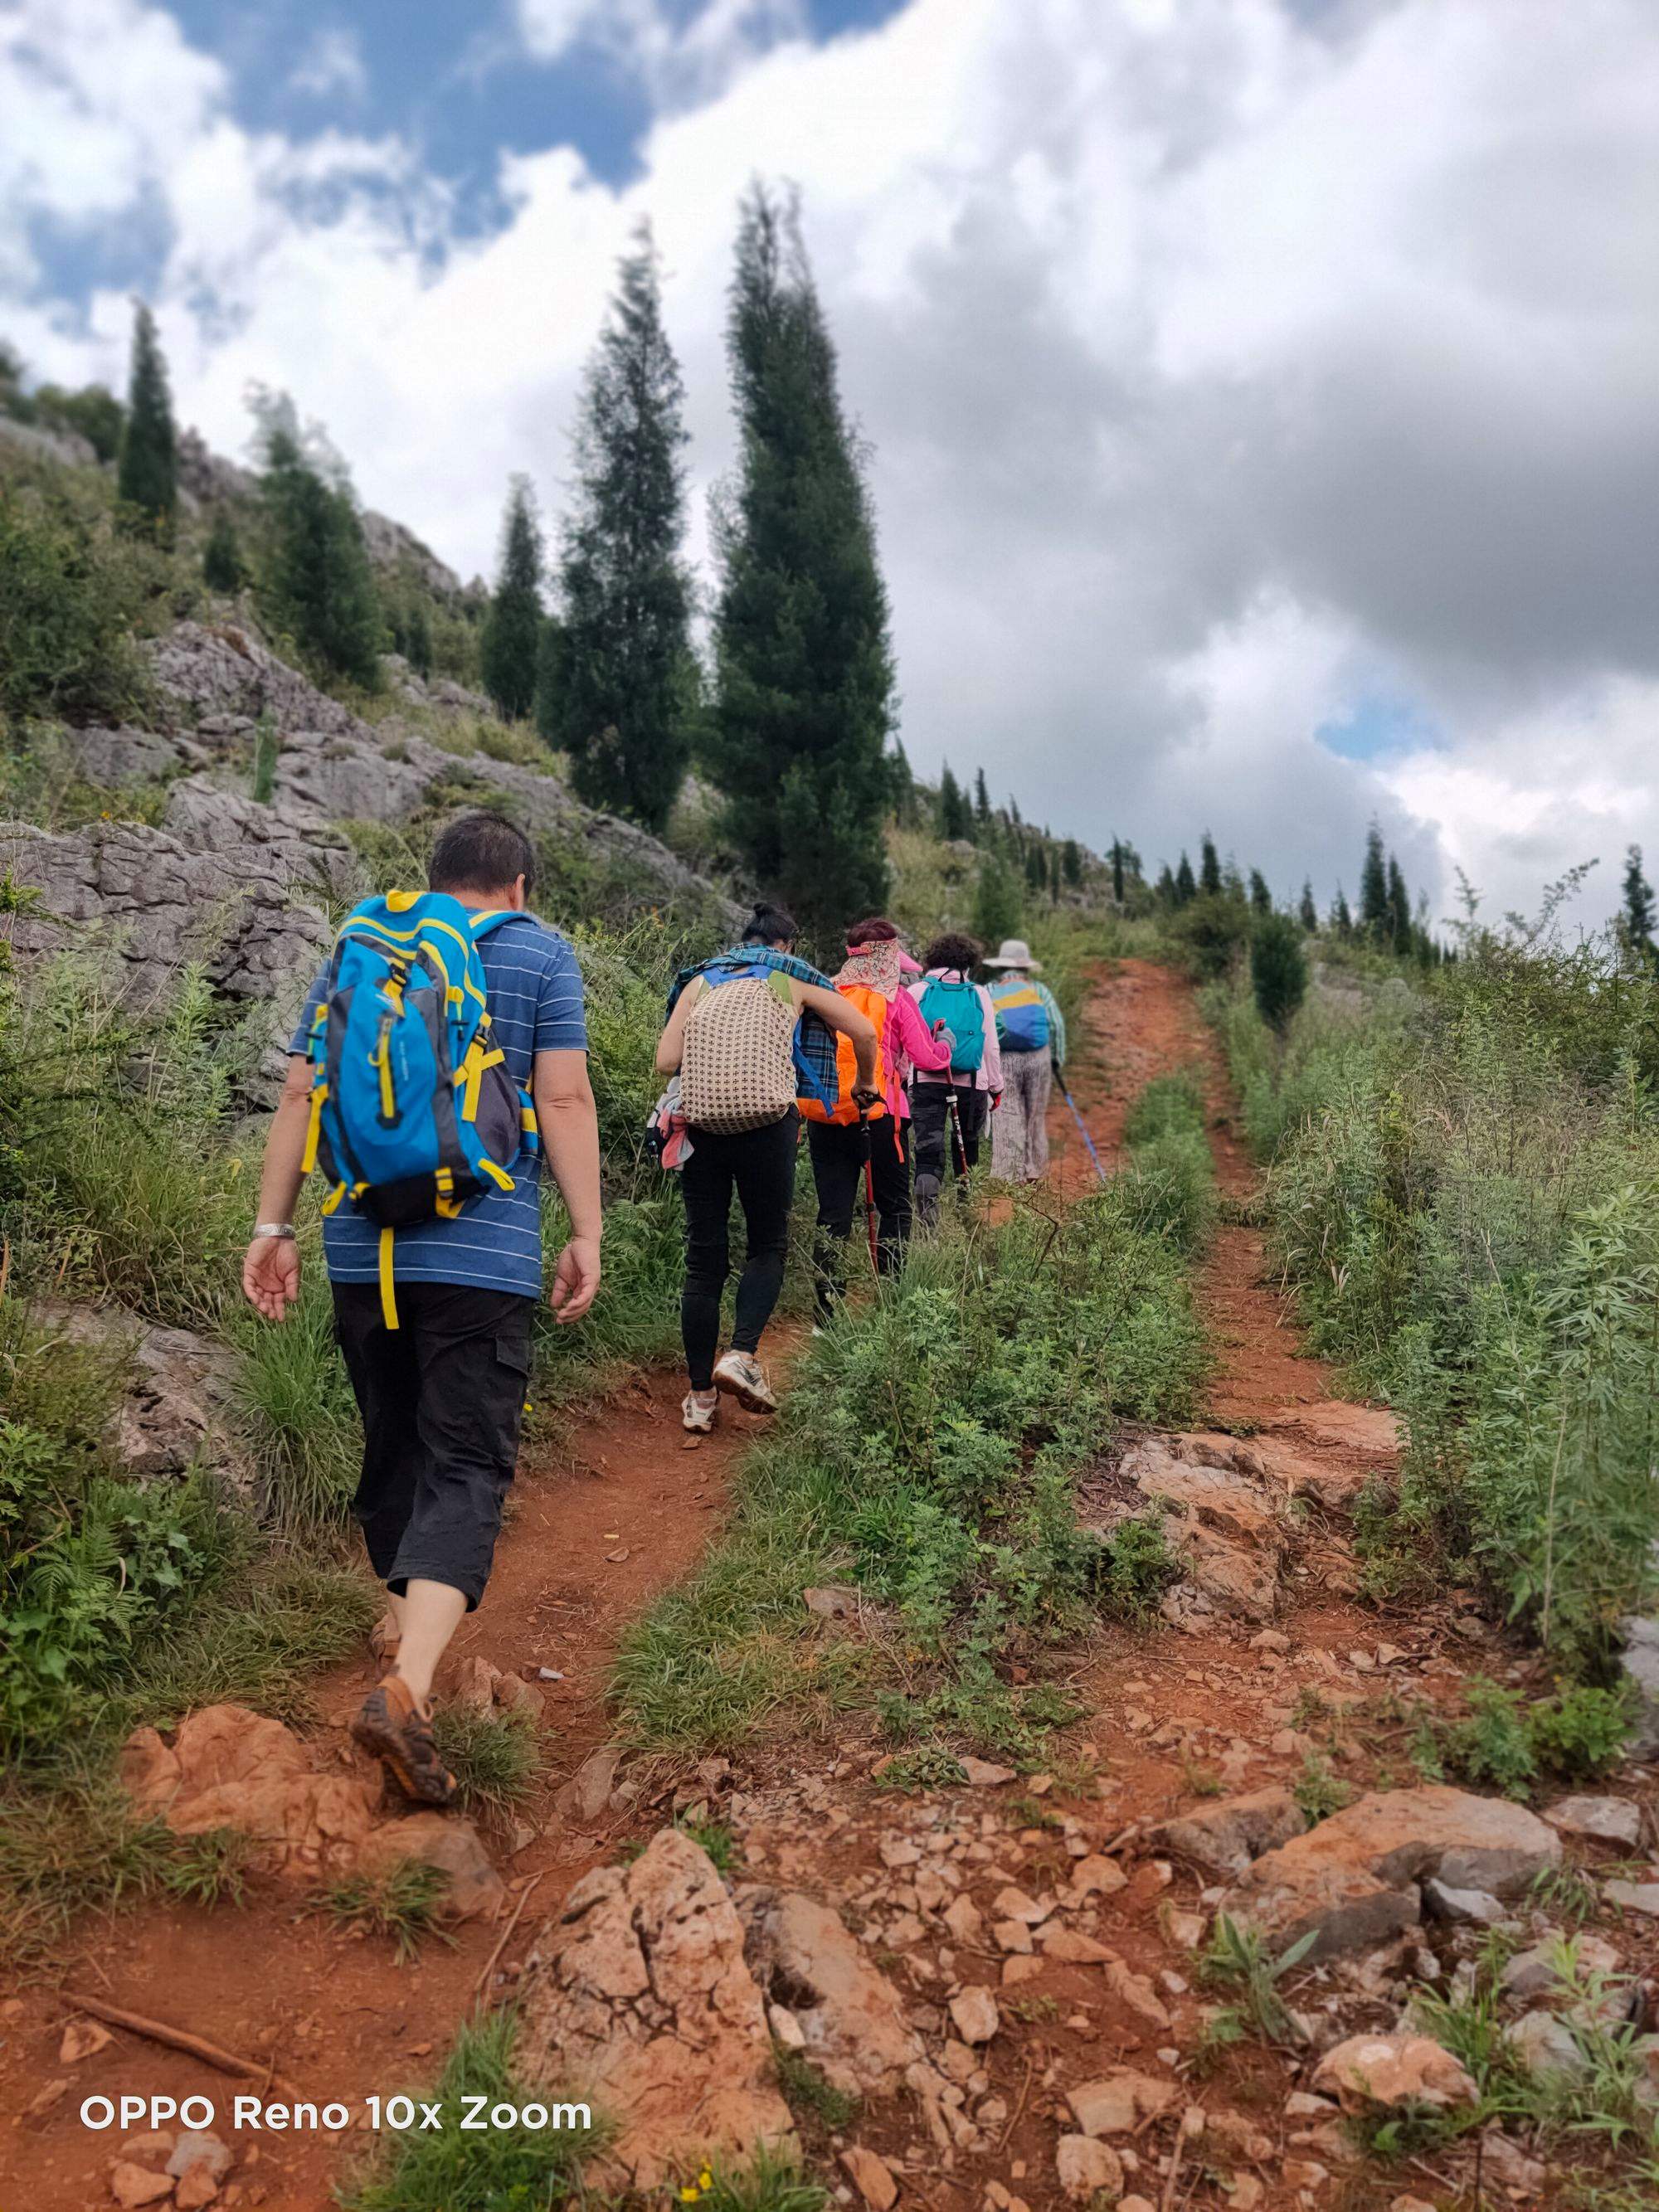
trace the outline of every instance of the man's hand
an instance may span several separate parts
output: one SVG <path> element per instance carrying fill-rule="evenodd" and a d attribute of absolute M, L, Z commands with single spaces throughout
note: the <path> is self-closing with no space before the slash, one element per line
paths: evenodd
<path fill-rule="evenodd" d="M 562 1324 L 574 1322 L 588 1310 L 599 1289 L 601 1277 L 600 1247 L 598 1238 L 572 1238 L 563 1248 L 556 1263 L 548 1300 L 556 1320 Z"/>
<path fill-rule="evenodd" d="M 882 1102 L 882 1094 L 873 1085 L 856 1082 L 850 1094 L 853 1101 L 861 1115 L 867 1115 L 873 1107 Z"/>
<path fill-rule="evenodd" d="M 300 1297 L 301 1263 L 297 1245 L 293 1240 L 256 1237 L 250 1243 L 244 1262 L 242 1285 L 246 1297 L 267 1321 L 283 1322 L 289 1308 Z"/>

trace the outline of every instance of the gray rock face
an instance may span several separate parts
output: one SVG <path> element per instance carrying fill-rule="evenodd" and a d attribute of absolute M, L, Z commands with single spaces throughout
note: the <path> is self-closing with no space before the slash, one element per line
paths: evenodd
<path fill-rule="evenodd" d="M 1545 1808 L 1541 1816 L 1561 1833 L 1634 1848 L 1640 1844 L 1642 1831 L 1641 1807 L 1632 1800 L 1606 1796 L 1577 1795 L 1565 1798 Z"/>
<path fill-rule="evenodd" d="M 253 1492 L 254 1474 L 232 1418 L 237 1358 L 228 1347 L 182 1329 L 155 1326 L 125 1309 L 53 1304 L 38 1310 L 38 1315 L 67 1342 L 105 1353 L 125 1374 L 125 1388 L 108 1443 L 127 1474 L 140 1479 L 180 1476 L 199 1463 L 217 1468 L 244 1498 Z"/>
<path fill-rule="evenodd" d="M 258 481 L 250 471 L 210 451 L 199 431 L 191 426 L 180 432 L 177 445 L 177 477 L 179 491 L 187 501 L 198 506 L 247 501 L 257 495 Z"/>
<path fill-rule="evenodd" d="M 90 442 L 77 432 L 65 429 L 52 429 L 38 425 L 25 423 L 0 413 L 0 445 L 9 445 L 34 458 L 43 459 L 76 466 L 96 466 L 97 455 Z"/>
<path fill-rule="evenodd" d="M 0 873 L 40 893 L 38 904 L 0 918 L 0 933 L 20 960 L 102 941 L 119 957 L 127 1001 L 142 1012 L 166 1000 L 181 962 L 201 961 L 216 990 L 231 1000 L 270 1006 L 272 1036 L 280 1036 L 296 1016 L 305 982 L 331 938 L 322 909 L 297 892 L 292 870 L 270 856 L 262 864 L 250 847 L 223 853 L 192 849 L 167 831 L 111 822 L 64 835 L 18 823 L 0 823 Z"/>
<path fill-rule="evenodd" d="M 1626 1646 L 1621 1661 L 1621 1672 L 1637 1692 L 1636 1719 L 1628 1749 L 1632 1756 L 1647 1759 L 1659 1759 L 1659 1617 L 1632 1617 L 1623 1622 Z"/>

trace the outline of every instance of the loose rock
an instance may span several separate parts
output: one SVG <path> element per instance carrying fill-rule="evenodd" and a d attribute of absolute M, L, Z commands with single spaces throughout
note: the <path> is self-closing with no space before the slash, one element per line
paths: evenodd
<path fill-rule="evenodd" d="M 1152 1832 L 1154 1846 L 1173 1852 L 1214 1873 L 1231 1876 L 1241 1875 L 1256 1858 L 1304 1833 L 1306 1818 L 1289 1790 L 1268 1788 L 1215 1803 L 1162 1826 Z"/>
<path fill-rule="evenodd" d="M 898 2185 L 890 2169 L 878 2154 L 861 2146 L 852 2146 L 840 2153 L 841 2162 L 872 2212 L 889 2212 L 898 2198 Z"/>
<path fill-rule="evenodd" d="M 1313 2075 L 1313 2087 L 1333 2094 L 1348 2113 L 1405 2104 L 1447 2108 L 1474 2103 L 1479 2093 L 1474 2081 L 1454 2055 L 1427 2036 L 1396 2033 L 1352 2037 L 1325 2055 Z"/>
<path fill-rule="evenodd" d="M 1501 1899 L 1524 1894 L 1539 1873 L 1560 1863 L 1559 1836 L 1522 1807 L 1440 1784 L 1415 1790 L 1369 1793 L 1309 1832 L 1260 1857 L 1232 1884 L 1221 1906 L 1243 1925 L 1285 1944 L 1312 1932 L 1311 1960 L 1376 1946 L 1420 1921 L 1420 1881 L 1433 1876 L 1450 1889 L 1483 1889 Z"/>
<path fill-rule="evenodd" d="M 953 2022 L 963 2042 L 974 2046 L 988 2043 L 997 2033 L 1001 2021 L 996 2000 L 989 1990 L 979 1986 L 970 1986 L 951 1998 L 949 2008 Z"/>
<path fill-rule="evenodd" d="M 1124 2171 L 1116 2155 L 1105 2143 L 1084 2134 L 1061 2136 L 1056 2150 L 1056 2172 L 1060 2188 L 1069 2199 L 1089 2202 L 1101 2191 L 1115 2195 L 1121 2191 Z"/>
<path fill-rule="evenodd" d="M 1642 1820 L 1640 1806 L 1628 1800 L 1606 1796 L 1571 1796 L 1546 1808 L 1541 1817 L 1559 1832 L 1635 1849 L 1641 1840 Z"/>

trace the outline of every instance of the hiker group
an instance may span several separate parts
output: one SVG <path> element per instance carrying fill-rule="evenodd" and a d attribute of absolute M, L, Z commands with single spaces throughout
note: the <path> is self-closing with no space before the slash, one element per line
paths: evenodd
<path fill-rule="evenodd" d="M 580 971 L 569 943 L 529 913 L 536 862 L 531 842 L 504 817 L 481 811 L 456 821 L 436 841 L 424 894 L 392 892 L 354 908 L 306 998 L 267 1142 L 242 1287 L 265 1319 L 283 1322 L 301 1293 L 295 1214 L 307 1176 L 325 1178 L 323 1233 L 336 1329 L 365 1434 L 362 1474 L 351 1506 L 387 1605 L 371 1639 L 384 1671 L 352 1723 L 352 1735 L 416 1802 L 443 1806 L 455 1793 L 434 1733 L 432 1679 L 458 1626 L 483 1595 L 516 1461 L 531 1371 L 532 1320 L 544 1279 L 538 1178 L 546 1162 L 569 1220 L 548 1297 L 556 1322 L 573 1322 L 590 1308 L 600 1280 L 600 1153 Z M 815 1332 L 831 1322 L 843 1294 L 860 1190 L 875 1273 L 896 1273 L 914 1224 L 936 1222 L 945 1183 L 964 1191 L 990 1132 L 994 1176 L 1016 1184 L 1042 1176 L 1049 1086 L 1066 1058 L 1065 1021 L 1025 943 L 1009 939 L 988 959 L 970 937 L 945 933 L 913 958 L 886 918 L 854 921 L 833 977 L 798 957 L 795 921 L 763 903 L 739 942 L 678 977 L 655 1058 L 668 1083 L 651 1134 L 685 1199 L 684 1427 L 696 1435 L 714 1427 L 722 1393 L 762 1413 L 777 1403 L 758 1353 L 783 1284 L 801 1127 L 817 1194 L 812 1262 Z M 733 1196 L 746 1231 L 731 1336 L 720 1350 Z"/>
<path fill-rule="evenodd" d="M 653 1125 L 664 1165 L 681 1175 L 686 1212 L 686 1275 L 681 1314 L 690 1388 L 682 1409 L 684 1427 L 699 1433 L 714 1427 L 721 1392 L 753 1411 L 774 1411 L 776 1400 L 757 1354 L 782 1285 L 801 1127 L 817 1199 L 812 1267 L 815 1331 L 830 1323 L 842 1294 L 860 1188 L 866 1200 L 871 1265 L 878 1276 L 897 1271 L 915 1218 L 932 1225 L 947 1180 L 963 1191 L 991 1127 L 994 1174 L 1015 1183 L 1040 1178 L 1048 1160 L 1044 1120 L 1054 1067 L 1065 1060 L 1064 1019 L 1025 943 L 1009 939 L 988 960 L 972 938 L 944 934 L 912 958 L 890 920 L 867 917 L 846 929 L 844 959 L 832 978 L 797 957 L 798 927 L 784 910 L 760 904 L 741 942 L 678 978 L 656 1061 L 669 1082 Z M 730 1212 L 734 1194 L 744 1222 L 745 1246 L 729 1348 L 720 1353 L 722 1294 L 730 1270 Z M 994 976 L 989 987 L 973 979 L 979 965 Z"/>

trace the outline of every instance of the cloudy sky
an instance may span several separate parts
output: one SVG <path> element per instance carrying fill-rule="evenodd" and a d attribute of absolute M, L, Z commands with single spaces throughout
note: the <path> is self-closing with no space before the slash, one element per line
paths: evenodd
<path fill-rule="evenodd" d="M 700 554 L 705 490 L 732 454 L 720 341 L 735 200 L 753 173 L 798 180 L 850 407 L 868 438 L 912 760 L 974 769 L 1054 828 L 1171 857 L 1205 828 L 1281 889 L 1353 887 L 1365 822 L 1375 814 L 1441 915 L 1462 866 L 1494 908 L 1533 904 L 1544 880 L 1599 854 L 1583 920 L 1610 910 L 1624 846 L 1659 836 L 1659 15 L 1651 0 L 0 0 L 0 325 L 42 377 L 122 380 L 131 292 L 156 305 L 182 416 L 240 454 L 251 379 L 288 387 L 348 454 L 365 501 L 406 520 L 464 574 L 489 568 L 507 476 L 526 469 L 557 512 L 574 389 L 629 228 L 648 211 L 669 267 L 668 316 L 690 384 Z"/>

